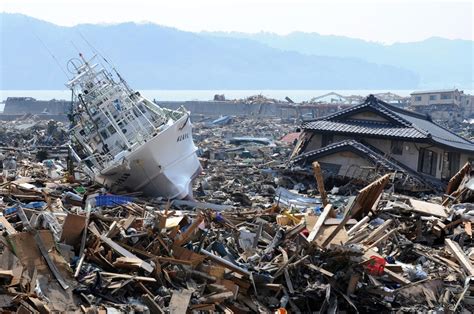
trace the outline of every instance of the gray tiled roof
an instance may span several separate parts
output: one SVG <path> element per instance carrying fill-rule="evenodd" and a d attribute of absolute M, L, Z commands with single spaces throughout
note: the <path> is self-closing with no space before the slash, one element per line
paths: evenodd
<path fill-rule="evenodd" d="M 375 137 L 383 137 L 400 138 L 425 141 L 449 147 L 458 150 L 474 152 L 474 143 L 461 137 L 437 124 L 431 121 L 428 116 L 402 109 L 388 104 L 370 95 L 364 103 L 340 111 L 330 115 L 306 122 L 301 126 L 305 129 L 314 130 L 323 132 L 368 135 Z M 375 112 L 386 118 L 388 122 L 382 122 L 350 119 L 349 117 L 358 112 L 362 112 L 367 110 Z"/>
<path fill-rule="evenodd" d="M 346 133 L 353 133 L 367 135 L 377 135 L 398 138 L 426 139 L 427 138 L 425 134 L 414 128 L 410 127 L 397 127 L 396 125 L 373 122 L 361 121 L 353 120 L 345 122 L 341 121 L 328 121 L 321 120 L 310 122 L 304 125 L 304 128 L 315 130 Z"/>

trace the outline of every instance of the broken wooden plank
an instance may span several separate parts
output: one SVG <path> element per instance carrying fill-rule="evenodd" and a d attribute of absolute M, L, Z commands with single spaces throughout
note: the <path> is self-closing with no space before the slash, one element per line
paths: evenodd
<path fill-rule="evenodd" d="M 359 273 L 353 273 L 350 278 L 349 281 L 347 288 L 346 293 L 348 296 L 354 293 L 361 276 L 360 275 Z"/>
<path fill-rule="evenodd" d="M 175 245 L 180 245 L 188 241 L 188 240 L 194 232 L 196 228 L 198 228 L 204 219 L 204 217 L 200 215 L 193 221 L 193 223 L 189 226 L 188 226 L 186 230 L 181 234 L 178 237 L 174 242 Z"/>
<path fill-rule="evenodd" d="M 128 257 L 135 258 L 141 260 L 140 268 L 141 268 L 148 272 L 152 272 L 154 267 L 150 264 L 140 259 L 135 255 L 118 244 L 109 238 L 104 235 L 100 236 L 101 241 L 108 245 L 110 247 L 115 251 L 123 256 Z"/>
<path fill-rule="evenodd" d="M 370 219 L 370 217 L 368 216 L 366 216 L 359 221 L 351 228 L 347 231 L 348 236 L 350 236 L 360 229 L 362 225 L 363 225 L 369 221 Z"/>
<path fill-rule="evenodd" d="M 464 221 L 464 229 L 467 235 L 469 235 L 472 239 L 472 226 L 470 221 L 466 221 L 465 223 Z"/>
<path fill-rule="evenodd" d="M 187 289 L 184 289 L 180 291 L 177 290 L 173 291 L 173 292 L 169 305 L 169 310 L 170 314 L 177 314 L 186 313 L 188 308 L 192 293 L 192 291 Z M 206 302 L 202 302 L 200 303 L 204 303 Z"/>
<path fill-rule="evenodd" d="M 339 232 L 343 228 L 350 218 L 357 218 L 361 219 L 364 217 L 358 217 L 360 211 L 365 217 L 365 212 L 372 208 L 377 199 L 382 192 L 389 180 L 391 174 L 386 174 L 361 190 L 359 192 L 349 208 L 341 222 L 326 239 L 322 244 L 322 248 L 326 247 Z"/>
<path fill-rule="evenodd" d="M 323 211 L 316 222 L 308 237 L 307 236 L 307 241 L 311 243 L 312 242 L 313 242 L 317 235 L 326 218 L 328 217 L 330 211 L 332 211 L 332 206 L 333 205 L 329 204 L 325 206 Z"/>
<path fill-rule="evenodd" d="M 84 216 L 68 213 L 65 219 L 62 230 L 60 241 L 70 245 L 74 246 L 79 244 L 81 240 L 81 234 L 85 229 L 86 221 L 86 217 Z"/>
<path fill-rule="evenodd" d="M 440 217 L 445 219 L 448 218 L 448 212 L 446 207 L 442 205 L 427 202 L 413 199 L 409 199 L 409 201 L 412 207 L 413 207 L 413 211 L 424 215 Z"/>
<path fill-rule="evenodd" d="M 227 299 L 230 299 L 234 297 L 234 296 L 233 292 L 229 291 L 225 291 L 227 292 L 223 292 L 206 296 L 201 297 L 197 300 L 201 303 L 220 303 Z M 180 312 L 183 313 L 185 312 Z"/>
<path fill-rule="evenodd" d="M 464 177 L 471 172 L 471 166 L 470 162 L 466 162 L 466 163 L 449 181 L 446 190 L 446 194 L 449 195 L 456 191 Z M 449 201 L 449 198 L 445 199 Z M 444 202 L 443 205 L 445 205 Z"/>
<path fill-rule="evenodd" d="M 47 264 L 56 279 L 63 289 L 66 290 L 70 287 L 69 286 L 59 271 L 56 265 L 50 257 L 41 237 L 37 230 L 31 227 L 27 218 L 21 206 L 18 207 L 17 213 L 22 221 L 24 226 L 28 231 L 34 238 L 37 246 L 40 252 Z"/>
<path fill-rule="evenodd" d="M 455 242 L 449 239 L 445 239 L 445 243 L 447 248 L 453 255 L 469 276 L 474 276 L 474 268 L 470 261 L 470 260 L 464 253 L 459 245 Z"/>
<path fill-rule="evenodd" d="M 374 230 L 367 236 L 363 242 L 364 244 L 368 244 L 372 242 L 375 239 L 379 237 L 381 233 L 382 233 L 387 229 L 389 228 L 392 221 L 391 219 L 388 219 Z"/>
<path fill-rule="evenodd" d="M 74 277 L 78 277 L 81 269 L 82 268 L 82 264 L 85 258 L 85 249 L 87 238 L 87 232 L 90 219 L 91 212 L 92 208 L 91 203 L 88 198 L 88 200 L 86 200 L 86 204 L 85 208 L 86 214 L 85 229 L 82 234 L 81 244 L 79 252 L 79 259 L 74 276 Z"/>
<path fill-rule="evenodd" d="M 9 235 L 17 233 L 17 232 L 13 227 L 7 220 L 4 216 L 0 216 L 0 223 Z"/>
<path fill-rule="evenodd" d="M 384 274 L 385 274 L 393 281 L 401 284 L 406 285 L 411 283 L 412 282 L 402 276 L 394 272 L 389 269 L 384 269 Z"/>
<path fill-rule="evenodd" d="M 317 182 L 317 187 L 324 207 L 325 206 L 326 207 L 329 203 L 327 198 L 327 194 L 324 185 L 324 181 L 321 170 L 320 164 L 316 161 L 312 163 L 312 164 L 314 176 Z"/>
<path fill-rule="evenodd" d="M 114 279 L 131 279 L 139 281 L 154 282 L 156 282 L 156 279 L 151 277 L 138 276 L 123 274 L 107 272 L 100 272 L 100 274 L 104 276 L 111 277 Z"/>
<path fill-rule="evenodd" d="M 142 297 L 143 302 L 146 304 L 149 309 L 151 313 L 163 314 L 166 312 L 147 294 L 143 294 Z"/>
<path fill-rule="evenodd" d="M 388 238 L 389 237 L 399 229 L 396 228 L 394 229 L 393 229 L 388 232 L 372 243 L 367 246 L 366 250 L 367 250 L 377 245 L 381 242 Z"/>
<path fill-rule="evenodd" d="M 304 264 L 304 265 L 313 270 L 320 272 L 322 274 L 331 278 L 335 275 L 334 274 L 320 267 L 316 266 L 312 264 Z"/>

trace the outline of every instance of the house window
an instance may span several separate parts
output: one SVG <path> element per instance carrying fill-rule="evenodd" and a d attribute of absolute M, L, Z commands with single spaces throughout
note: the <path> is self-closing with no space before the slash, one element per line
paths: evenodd
<path fill-rule="evenodd" d="M 419 156 L 418 171 L 432 176 L 436 176 L 437 157 L 437 153 L 431 150 L 422 148 L 420 150 Z"/>
<path fill-rule="evenodd" d="M 445 100 L 447 99 L 451 99 L 452 97 L 453 96 L 449 93 L 442 93 L 441 95 L 441 99 Z"/>
<path fill-rule="evenodd" d="M 459 171 L 460 167 L 460 154 L 455 152 L 449 152 L 448 155 L 448 162 L 449 176 L 451 177 L 453 176 Z"/>
<path fill-rule="evenodd" d="M 395 155 L 402 155 L 403 153 L 403 142 L 401 141 L 392 141 L 391 144 L 391 153 Z"/>
<path fill-rule="evenodd" d="M 415 101 L 419 102 L 420 101 L 422 100 L 422 97 L 420 96 L 415 96 Z"/>
<path fill-rule="evenodd" d="M 321 147 L 324 147 L 329 145 L 333 143 L 333 135 L 331 134 L 323 134 L 322 137 L 322 143 Z"/>
<path fill-rule="evenodd" d="M 433 101 L 437 99 L 437 95 L 430 95 L 429 98 L 430 101 Z"/>

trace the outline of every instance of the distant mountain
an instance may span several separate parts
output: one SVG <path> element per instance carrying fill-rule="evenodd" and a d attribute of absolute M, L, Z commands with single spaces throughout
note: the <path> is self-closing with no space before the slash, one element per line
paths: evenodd
<path fill-rule="evenodd" d="M 116 65 L 118 69 L 134 88 L 139 89 L 410 89 L 419 87 L 419 76 L 409 68 L 373 63 L 359 58 L 340 56 L 319 56 L 291 51 L 284 51 L 253 39 L 216 36 L 182 31 L 153 24 L 126 23 L 114 25 L 80 25 L 73 27 L 63 27 L 22 15 L 1 13 L 0 44 L 0 89 L 62 89 L 67 78 L 58 65 L 65 68 L 68 60 L 78 55 L 78 51 L 91 55 L 91 49 L 82 38 L 81 34 L 97 49 Z"/>
<path fill-rule="evenodd" d="M 403 43 L 398 43 L 387 45 L 347 37 L 322 35 L 315 33 L 294 32 L 287 35 L 280 35 L 264 32 L 253 34 L 230 32 L 215 32 L 213 33 L 201 33 L 212 36 L 242 39 L 251 39 L 269 46 L 286 51 L 297 51 L 307 55 L 328 56 L 346 58 L 355 58 L 379 64 L 385 64 L 412 70 L 420 76 L 420 88 L 448 88 L 457 87 L 469 89 L 474 89 L 474 41 L 464 40 L 451 40 L 437 37 L 433 37 L 419 42 Z"/>

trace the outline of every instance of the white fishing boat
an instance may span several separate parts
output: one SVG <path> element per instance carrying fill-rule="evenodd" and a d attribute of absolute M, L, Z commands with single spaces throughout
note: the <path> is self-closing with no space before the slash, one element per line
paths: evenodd
<path fill-rule="evenodd" d="M 80 59 L 71 59 L 68 64 L 68 69 L 76 75 L 66 84 L 73 92 L 74 99 L 71 118 L 73 125 L 71 132 L 72 150 L 75 157 L 95 181 L 114 191 L 120 190 L 141 191 L 147 195 L 168 198 L 192 198 L 192 180 L 201 172 L 201 166 L 196 154 L 197 148 L 193 141 L 190 114 L 183 108 L 172 110 L 160 107 L 131 88 L 114 68 L 110 71 L 100 63 L 94 63 L 95 56 L 87 62 L 80 53 Z"/>

